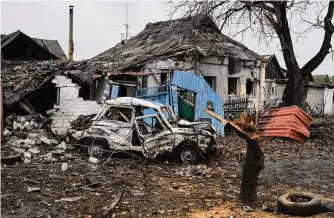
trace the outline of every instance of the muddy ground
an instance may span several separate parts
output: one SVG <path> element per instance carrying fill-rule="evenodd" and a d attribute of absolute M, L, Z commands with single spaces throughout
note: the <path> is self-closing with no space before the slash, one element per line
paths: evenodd
<path fill-rule="evenodd" d="M 35 163 L 1 167 L 1 209 L 2 217 L 101 217 L 107 206 L 111 205 L 118 194 L 123 191 L 122 197 L 115 209 L 110 212 L 109 217 L 276 217 L 285 217 L 276 212 L 276 203 L 277 197 L 289 190 L 303 190 L 321 194 L 325 197 L 334 198 L 334 143 L 322 140 L 310 140 L 304 144 L 299 144 L 288 140 L 276 139 L 266 139 L 263 148 L 266 157 L 265 162 L 265 168 L 260 174 L 258 194 L 258 202 L 250 207 L 256 211 L 247 212 L 241 207 L 245 206 L 237 201 L 241 176 L 241 168 L 242 154 L 245 150 L 245 142 L 234 135 L 220 139 L 220 155 L 214 159 L 197 166 L 189 166 L 175 163 L 167 160 L 151 161 L 127 157 L 104 158 L 96 168 L 88 161 L 88 157 L 72 152 L 75 159 L 49 164 Z M 97 184 L 92 187 L 86 178 L 90 175 L 96 179 Z M 334 217 L 334 213 L 323 213 L 314 217 Z M 69 169 L 65 171 L 61 170 L 62 162 L 69 163 Z M 61 198 L 82 197 L 81 199 L 70 199 L 77 201 L 68 202 Z M 28 192 L 29 187 L 39 187 L 41 191 Z M 22 199 L 22 203 L 17 205 L 18 199 Z"/>

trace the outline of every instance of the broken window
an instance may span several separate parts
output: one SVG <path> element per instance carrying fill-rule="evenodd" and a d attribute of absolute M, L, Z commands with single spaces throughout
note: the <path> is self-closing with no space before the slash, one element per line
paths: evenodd
<path fill-rule="evenodd" d="M 102 119 L 112 120 L 116 121 L 127 122 L 131 122 L 132 116 L 132 109 L 130 108 L 112 107 L 111 106 L 103 116 Z"/>
<path fill-rule="evenodd" d="M 253 90 L 254 88 L 254 84 L 253 86 L 254 82 L 250 79 L 247 79 L 246 88 L 246 94 L 251 95 L 255 94 L 254 93 Z"/>
<path fill-rule="evenodd" d="M 228 78 L 228 95 L 237 95 L 238 93 L 238 78 Z"/>
<path fill-rule="evenodd" d="M 204 78 L 211 88 L 215 91 L 216 91 L 216 77 L 212 76 L 204 76 Z"/>
<path fill-rule="evenodd" d="M 150 134 L 154 135 L 155 134 L 162 131 L 165 128 L 160 119 L 157 115 L 153 114 L 151 115 L 149 115 L 136 118 L 136 122 L 138 130 L 138 131 L 142 136 L 146 136 Z"/>

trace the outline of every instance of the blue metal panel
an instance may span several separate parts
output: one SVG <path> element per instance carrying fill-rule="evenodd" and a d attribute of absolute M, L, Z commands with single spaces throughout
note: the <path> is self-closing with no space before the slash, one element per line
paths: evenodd
<path fill-rule="evenodd" d="M 119 85 L 117 85 L 114 84 L 113 83 L 112 88 L 110 99 L 113 99 L 118 97 L 119 91 L 119 87 L 120 89 Z"/>
<path fill-rule="evenodd" d="M 172 79 L 171 84 L 190 91 L 198 93 L 209 89 L 210 87 L 202 76 L 198 76 L 192 73 L 181 71 L 175 71 Z"/>
<path fill-rule="evenodd" d="M 197 93 L 196 97 L 195 114 L 195 120 L 199 119 L 200 118 L 211 118 L 212 124 L 216 129 L 216 130 L 219 135 L 223 135 L 224 133 L 224 127 L 220 121 L 212 117 L 206 113 L 205 112 L 208 106 L 208 102 L 210 101 L 214 104 L 213 105 L 214 112 L 223 117 L 224 117 L 224 103 L 223 99 L 212 90 L 210 91 L 209 91 Z"/>
<path fill-rule="evenodd" d="M 218 95 L 214 91 L 205 80 L 203 76 L 198 76 L 192 73 L 188 73 L 181 71 L 175 71 L 171 83 L 174 85 L 179 87 L 196 93 L 195 112 L 195 120 L 202 118 L 211 118 L 212 124 L 216 129 L 218 134 L 223 135 L 224 133 L 224 127 L 221 122 L 207 114 L 205 112 L 208 106 L 208 102 L 211 101 L 213 104 L 213 108 L 216 113 L 224 118 L 224 102 L 222 98 Z"/>
<path fill-rule="evenodd" d="M 175 86 L 171 86 L 171 93 L 170 98 L 171 96 L 171 101 L 172 105 L 171 103 L 174 112 L 176 115 L 177 117 L 179 113 L 178 106 L 178 98 L 177 87 Z"/>

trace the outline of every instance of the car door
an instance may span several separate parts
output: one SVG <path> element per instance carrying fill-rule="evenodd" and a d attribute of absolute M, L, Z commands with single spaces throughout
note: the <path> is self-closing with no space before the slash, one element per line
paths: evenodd
<path fill-rule="evenodd" d="M 136 129 L 139 135 L 144 155 L 149 158 L 155 158 L 158 154 L 162 154 L 164 152 L 171 152 L 173 145 L 173 136 L 172 132 L 168 129 L 166 127 L 157 114 L 149 114 L 151 115 L 140 116 L 135 118 Z"/>

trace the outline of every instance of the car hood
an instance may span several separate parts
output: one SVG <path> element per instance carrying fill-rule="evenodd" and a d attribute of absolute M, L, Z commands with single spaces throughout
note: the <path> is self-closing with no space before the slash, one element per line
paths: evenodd
<path fill-rule="evenodd" d="M 185 120 L 181 120 L 177 122 L 178 127 L 192 128 L 197 129 L 205 130 L 210 132 L 215 133 L 216 131 L 215 127 L 210 124 L 211 123 L 203 122 L 190 122 Z"/>

